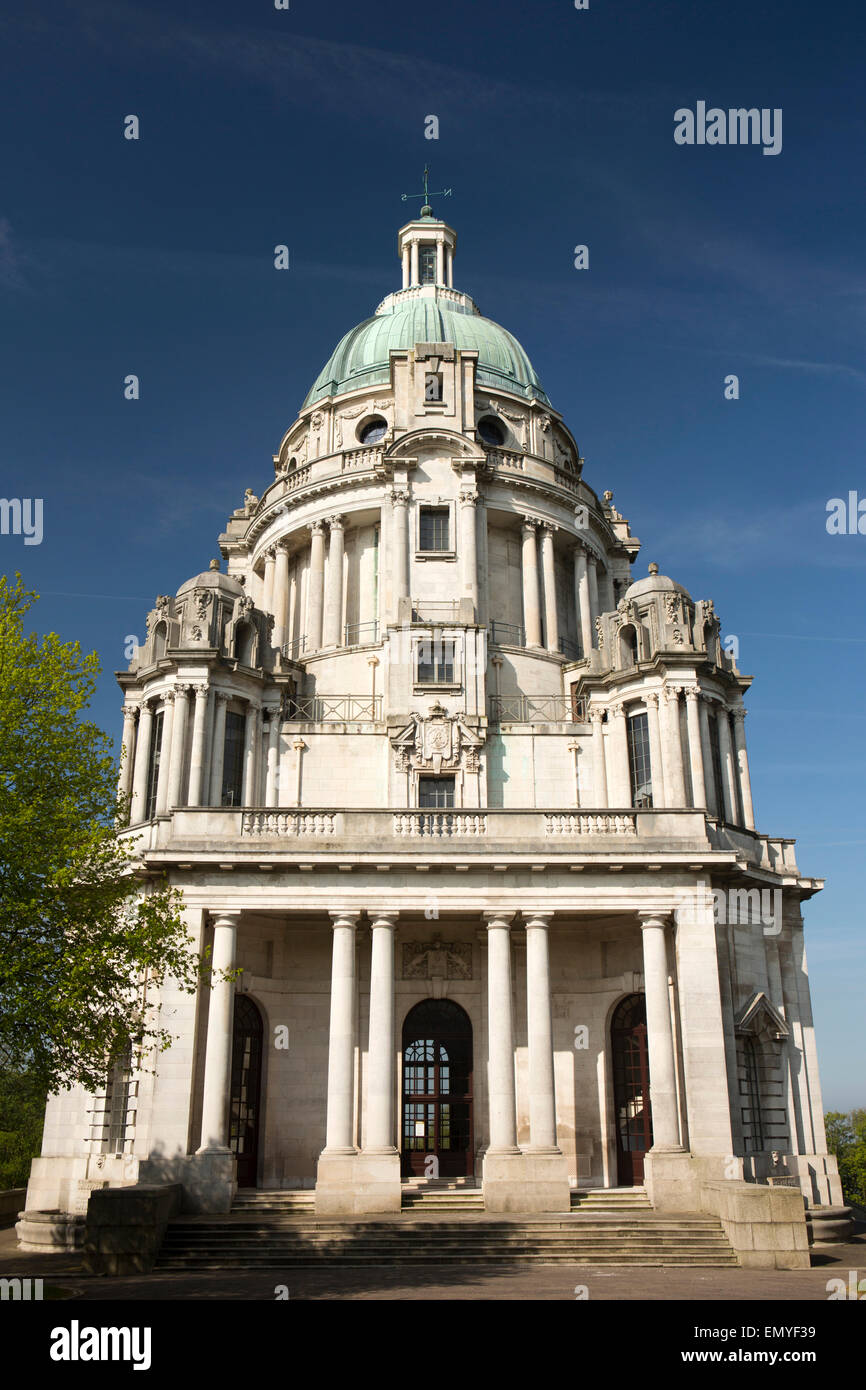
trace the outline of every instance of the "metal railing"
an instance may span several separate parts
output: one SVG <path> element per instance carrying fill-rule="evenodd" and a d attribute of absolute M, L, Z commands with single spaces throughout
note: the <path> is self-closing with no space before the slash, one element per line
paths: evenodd
<path fill-rule="evenodd" d="M 437 623 L 452 623 L 457 621 L 459 610 L 459 605 L 457 601 L 412 600 L 413 621 Z"/>
<path fill-rule="evenodd" d="M 492 620 L 489 625 L 490 639 L 492 644 L 525 647 L 525 631 L 523 627 L 513 624 L 506 623 L 498 620 Z"/>
<path fill-rule="evenodd" d="M 369 622 L 345 624 L 344 645 L 348 647 L 377 643 L 379 639 L 379 621 L 373 620 Z"/>
<path fill-rule="evenodd" d="M 283 649 L 283 655 L 289 660 L 296 661 L 299 657 L 307 648 L 307 640 L 306 636 L 302 636 L 289 643 L 284 644 Z"/>
<path fill-rule="evenodd" d="M 514 695 L 510 696 L 490 696 L 489 701 L 490 720 L 500 723 L 535 723 L 584 722 L 586 718 L 584 698 L 572 699 L 561 695 L 539 696 Z"/>
<path fill-rule="evenodd" d="M 287 721 L 319 723 L 336 722 L 377 722 L 381 720 L 382 697 L 339 695 L 332 696 L 288 697 L 284 717 Z"/>

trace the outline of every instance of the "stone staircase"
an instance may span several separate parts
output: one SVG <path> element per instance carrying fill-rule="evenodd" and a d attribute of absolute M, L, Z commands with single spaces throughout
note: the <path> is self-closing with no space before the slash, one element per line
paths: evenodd
<path fill-rule="evenodd" d="M 652 1208 L 644 1188 L 634 1188 L 571 1190 L 570 1208 L 572 1212 L 578 1211 L 590 1214 L 608 1213 L 622 1213 L 627 1215 L 637 1211 L 651 1211 Z"/>
<path fill-rule="evenodd" d="M 157 1272 L 228 1269 L 280 1269 L 304 1267 L 565 1265 L 671 1266 L 736 1266 L 737 1260 L 717 1219 L 699 1214 L 655 1214 L 642 1192 L 573 1193 L 573 1212 L 534 1215 L 485 1213 L 482 1193 L 472 1181 L 408 1181 L 403 1188 L 404 1211 L 393 1216 L 348 1219 L 316 1218 L 312 1191 L 240 1192 L 229 1216 L 183 1216 L 169 1223 L 156 1267 Z"/>

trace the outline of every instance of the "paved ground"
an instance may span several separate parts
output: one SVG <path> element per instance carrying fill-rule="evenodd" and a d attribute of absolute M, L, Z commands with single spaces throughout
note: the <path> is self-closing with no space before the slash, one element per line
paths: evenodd
<path fill-rule="evenodd" d="M 849 1271 L 857 1271 L 857 1279 L 866 1278 L 866 1225 L 858 1224 L 854 1238 L 846 1245 L 827 1247 L 813 1253 L 813 1268 L 805 1271 L 764 1271 L 700 1268 L 620 1268 L 584 1266 L 439 1268 L 287 1269 L 282 1276 L 279 1271 L 157 1274 L 130 1278 L 95 1278 L 84 1273 L 77 1258 L 60 1255 L 36 1256 L 19 1253 L 13 1228 L 0 1230 L 0 1277 L 18 1275 L 43 1278 L 48 1283 L 72 1290 L 80 1300 L 242 1300 L 273 1301 L 277 1284 L 287 1285 L 290 1300 L 496 1301 L 501 1300 L 575 1301 L 575 1285 L 585 1286 L 590 1301 L 803 1300 L 827 1302 L 827 1280 L 838 1277 L 848 1283 Z"/>

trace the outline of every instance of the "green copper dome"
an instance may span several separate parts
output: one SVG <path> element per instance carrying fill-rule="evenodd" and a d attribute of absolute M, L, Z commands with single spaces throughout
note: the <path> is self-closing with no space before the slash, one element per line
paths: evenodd
<path fill-rule="evenodd" d="M 469 297 L 454 291 L 419 293 L 409 290 L 388 296 L 375 315 L 351 330 L 340 341 L 303 402 L 305 408 L 322 398 L 339 395 L 366 386 L 390 383 L 390 351 L 412 349 L 416 343 L 448 342 L 461 349 L 478 351 L 477 384 L 492 390 L 498 389 L 547 402 L 547 397 L 528 357 L 519 342 L 506 329 L 481 315 Z"/>

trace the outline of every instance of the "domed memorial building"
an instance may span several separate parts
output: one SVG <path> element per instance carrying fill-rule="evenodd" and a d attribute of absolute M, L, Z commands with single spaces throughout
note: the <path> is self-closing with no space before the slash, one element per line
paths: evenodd
<path fill-rule="evenodd" d="M 457 235 L 427 207 L 398 233 L 403 285 L 336 345 L 279 446 L 271 480 L 230 516 L 211 567 L 155 602 L 140 652 L 118 678 L 124 700 L 122 783 L 143 868 L 181 888 L 192 942 L 242 973 L 191 995 L 165 991 L 160 1016 L 178 1039 L 165 1054 L 114 1068 L 100 1097 L 73 1091 L 49 1100 L 42 1157 L 34 1162 L 27 1206 L 80 1212 L 95 1186 L 180 1182 L 187 1211 L 228 1212 L 240 1189 L 307 1189 L 320 1216 L 399 1212 L 407 1183 L 461 1178 L 492 1212 L 568 1212 L 574 1190 L 642 1187 L 657 1210 L 720 1211 L 726 1190 L 768 1202 L 787 1181 L 812 1205 L 842 1201 L 834 1159 L 827 1157 L 800 908 L 822 885 L 800 874 L 792 841 L 756 830 L 744 724 L 747 677 L 723 649 L 715 607 L 650 566 L 633 575 L 639 545 L 608 491 L 600 495 L 583 479 L 580 450 L 521 345 L 452 283 Z"/>

